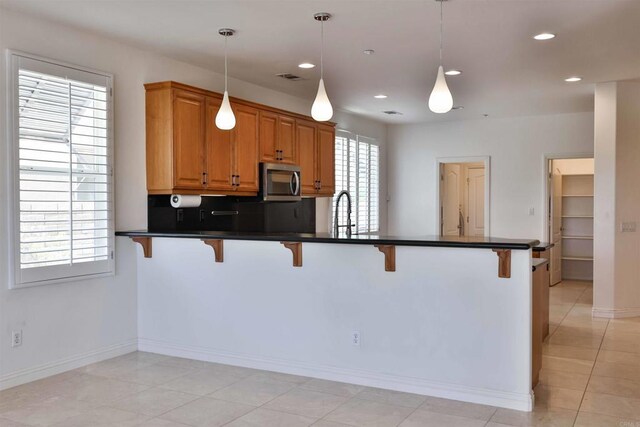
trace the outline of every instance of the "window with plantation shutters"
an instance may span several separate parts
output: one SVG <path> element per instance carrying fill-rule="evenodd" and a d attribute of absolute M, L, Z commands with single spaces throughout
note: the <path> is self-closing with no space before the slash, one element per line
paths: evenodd
<path fill-rule="evenodd" d="M 352 221 L 355 225 L 353 231 L 359 233 L 374 233 L 379 231 L 379 147 L 374 139 L 354 134 L 344 131 L 337 131 L 336 136 L 335 170 L 336 192 L 334 197 L 332 219 L 335 218 L 335 206 L 336 198 L 340 191 L 345 190 L 349 191 L 352 199 Z M 340 224 L 346 224 L 347 212 L 347 204 L 343 198 L 338 215 Z"/>
<path fill-rule="evenodd" d="M 15 285 L 32 285 L 113 273 L 113 193 L 111 147 L 112 120 L 111 76 L 20 54 L 13 53 L 10 60 L 13 75 L 12 96 L 13 147 L 14 205 L 14 245 Z"/>

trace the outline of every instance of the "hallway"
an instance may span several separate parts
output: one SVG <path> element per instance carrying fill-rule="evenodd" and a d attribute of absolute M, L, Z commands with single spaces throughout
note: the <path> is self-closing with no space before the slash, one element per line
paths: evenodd
<path fill-rule="evenodd" d="M 578 410 L 575 426 L 621 426 L 626 421 L 638 426 L 640 418 L 640 318 L 608 320 L 591 317 L 592 301 L 592 282 L 565 281 L 550 289 L 550 311 L 551 331 L 543 350 L 543 366 L 540 383 L 536 388 L 536 412 L 549 412 L 553 419 L 572 418 Z M 508 424 L 514 420 L 499 420 Z"/>

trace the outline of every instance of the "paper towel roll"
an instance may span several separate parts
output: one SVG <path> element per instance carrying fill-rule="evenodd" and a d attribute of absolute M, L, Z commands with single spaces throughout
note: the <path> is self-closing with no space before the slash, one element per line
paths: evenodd
<path fill-rule="evenodd" d="M 199 207 L 201 204 L 201 196 L 191 195 L 171 195 L 171 206 L 175 208 L 184 208 Z"/>

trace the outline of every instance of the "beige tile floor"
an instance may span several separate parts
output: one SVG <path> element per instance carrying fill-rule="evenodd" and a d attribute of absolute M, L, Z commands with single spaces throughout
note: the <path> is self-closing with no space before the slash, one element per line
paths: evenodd
<path fill-rule="evenodd" d="M 429 426 L 595 426 L 640 427 L 640 319 L 609 320 L 591 319 L 592 291 L 589 282 L 565 282 L 551 289 L 551 334 L 545 346 L 541 382 L 536 389 L 536 406 L 534 412 L 527 413 L 354 385 L 138 352 L 122 356 L 49 378 L 0 392 L 0 427 L 21 426 L 230 426 L 237 427 L 302 426 L 333 427 L 356 426 L 399 426 L 406 427 Z"/>

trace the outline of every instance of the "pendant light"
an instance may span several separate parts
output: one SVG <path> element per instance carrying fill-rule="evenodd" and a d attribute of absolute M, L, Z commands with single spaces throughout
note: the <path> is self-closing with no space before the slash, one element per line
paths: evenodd
<path fill-rule="evenodd" d="M 229 101 L 228 90 L 227 91 L 228 86 L 227 49 L 227 38 L 235 33 L 234 29 L 222 28 L 217 32 L 225 38 L 225 88 L 222 103 L 215 119 L 215 123 L 218 128 L 222 130 L 230 130 L 235 127 L 236 121 L 234 114 Z"/>
<path fill-rule="evenodd" d="M 447 0 L 435 0 L 440 2 L 440 63 L 437 74 L 437 78 L 429 99 L 429 107 L 432 112 L 441 114 L 449 112 L 453 106 L 453 99 L 450 91 L 447 85 L 442 63 L 443 29 L 443 2 Z"/>
<path fill-rule="evenodd" d="M 321 22 L 321 43 L 320 78 L 317 95 L 312 106 L 311 113 L 314 120 L 319 121 L 327 121 L 331 119 L 333 115 L 333 109 L 328 97 L 326 91 L 323 79 L 323 57 L 324 35 L 324 22 L 330 19 L 331 15 L 328 13 L 314 13 L 314 19 Z"/>

